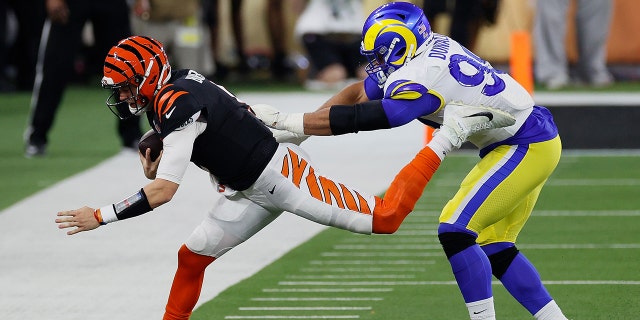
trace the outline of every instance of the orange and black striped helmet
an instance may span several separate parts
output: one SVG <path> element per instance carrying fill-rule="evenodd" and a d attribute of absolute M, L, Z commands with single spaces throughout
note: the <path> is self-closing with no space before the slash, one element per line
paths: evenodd
<path fill-rule="evenodd" d="M 104 63 L 102 83 L 102 87 L 113 91 L 107 101 L 107 105 L 116 116 L 123 119 L 143 112 L 156 93 L 170 79 L 171 67 L 162 44 L 158 41 L 152 38 L 144 36 L 133 36 L 122 40 L 109 51 Z M 126 86 L 133 95 L 132 100 L 121 101 L 120 89 Z"/>

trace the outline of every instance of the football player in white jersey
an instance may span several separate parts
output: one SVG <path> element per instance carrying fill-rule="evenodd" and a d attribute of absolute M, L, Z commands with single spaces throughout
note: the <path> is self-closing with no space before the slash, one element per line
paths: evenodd
<path fill-rule="evenodd" d="M 422 9 L 408 2 L 393 2 L 381 6 L 371 13 L 363 27 L 361 53 L 369 59 L 368 78 L 345 88 L 314 112 L 285 114 L 273 109 L 256 111 L 259 118 L 272 127 L 310 135 L 332 135 L 397 127 L 416 119 L 435 128 L 442 126 L 443 116 L 453 106 L 450 102 L 458 102 L 468 106 L 491 106 L 512 115 L 516 120 L 515 125 L 478 132 L 468 138 L 479 149 L 480 160 L 462 182 L 458 191 L 443 209 L 439 221 L 438 235 L 472 319 L 495 319 L 491 283 L 493 273 L 513 296 L 537 319 L 567 319 L 543 285 L 536 269 L 515 245 L 516 239 L 532 211 L 542 187 L 557 165 L 561 154 L 561 143 L 556 126 L 548 109 L 535 104 L 530 94 L 508 74 L 494 68 L 488 63 L 449 37 L 432 32 Z"/>
<path fill-rule="evenodd" d="M 121 41 L 109 51 L 104 64 L 103 87 L 112 91 L 106 105 L 122 120 L 145 112 L 150 125 L 163 141 L 162 155 L 152 162 L 149 148 L 140 158 L 146 178 L 154 180 L 124 200 L 95 209 L 89 207 L 59 212 L 56 222 L 61 229 L 70 228 L 69 235 L 94 229 L 105 224 L 138 216 L 170 201 L 178 188 L 191 161 L 209 174 L 214 185 L 210 190 L 223 194 L 178 252 L 178 266 L 163 319 L 188 319 L 198 299 L 206 267 L 217 258 L 249 238 L 285 211 L 322 224 L 360 233 L 394 233 L 412 209 L 441 161 L 439 154 L 453 149 L 451 141 L 465 140 L 473 132 L 495 126 L 512 125 L 516 120 L 494 109 L 484 108 L 470 108 L 480 116 L 464 117 L 465 113 L 449 112 L 446 117 L 444 129 L 433 139 L 439 144 L 425 147 L 396 177 L 383 198 L 367 195 L 322 174 L 302 148 L 292 143 L 279 143 L 275 135 L 280 139 L 288 138 L 300 141 L 299 136 L 284 132 L 272 132 L 250 112 L 252 107 L 239 100 L 224 88 L 208 80 L 194 70 L 172 70 L 162 45 L 151 37 L 133 36 Z"/>

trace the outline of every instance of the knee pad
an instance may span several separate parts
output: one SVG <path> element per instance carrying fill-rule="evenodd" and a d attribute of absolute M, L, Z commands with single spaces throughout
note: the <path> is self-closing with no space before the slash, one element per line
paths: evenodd
<path fill-rule="evenodd" d="M 513 246 L 498 252 L 489 256 L 488 257 L 491 264 L 493 274 L 496 278 L 500 279 L 504 274 L 515 258 L 518 255 L 519 251 L 515 246 Z"/>
<path fill-rule="evenodd" d="M 461 232 L 445 232 L 438 235 L 439 240 L 448 259 L 454 255 L 476 244 L 476 237 L 470 234 Z"/>
<path fill-rule="evenodd" d="M 217 225 L 218 224 L 202 224 L 197 227 L 186 241 L 186 244 L 189 249 L 195 253 L 218 258 L 234 247 L 243 242 L 243 241 L 225 232 L 224 229 Z"/>

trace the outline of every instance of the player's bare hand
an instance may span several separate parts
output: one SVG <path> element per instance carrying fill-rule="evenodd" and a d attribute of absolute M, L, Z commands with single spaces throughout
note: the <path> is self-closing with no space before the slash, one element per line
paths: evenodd
<path fill-rule="evenodd" d="M 67 232 L 68 235 L 72 235 L 79 232 L 92 230 L 100 226 L 94 215 L 94 209 L 86 206 L 79 209 L 67 211 L 62 211 L 57 213 L 58 218 L 54 221 L 58 224 L 58 229 L 75 228 Z"/>
<path fill-rule="evenodd" d="M 155 161 L 151 161 L 151 149 L 147 148 L 144 155 L 140 151 L 139 155 L 142 166 L 145 176 L 149 179 L 155 179 L 158 167 L 164 151 L 160 151 L 160 154 Z"/>

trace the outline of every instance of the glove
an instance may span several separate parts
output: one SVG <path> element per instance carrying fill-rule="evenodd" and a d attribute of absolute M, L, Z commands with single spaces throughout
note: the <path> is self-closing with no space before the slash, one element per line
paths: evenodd
<path fill-rule="evenodd" d="M 304 113 L 299 113 L 287 114 L 267 104 L 258 104 L 250 106 L 250 109 L 263 123 L 272 128 L 282 130 L 286 130 L 300 135 L 304 135 L 304 128 L 303 119 Z"/>
<path fill-rule="evenodd" d="M 273 128 L 269 128 L 277 142 L 282 143 L 290 143 L 294 144 L 299 145 L 306 140 L 309 136 L 303 134 L 303 135 L 284 130 L 275 129 Z"/>

